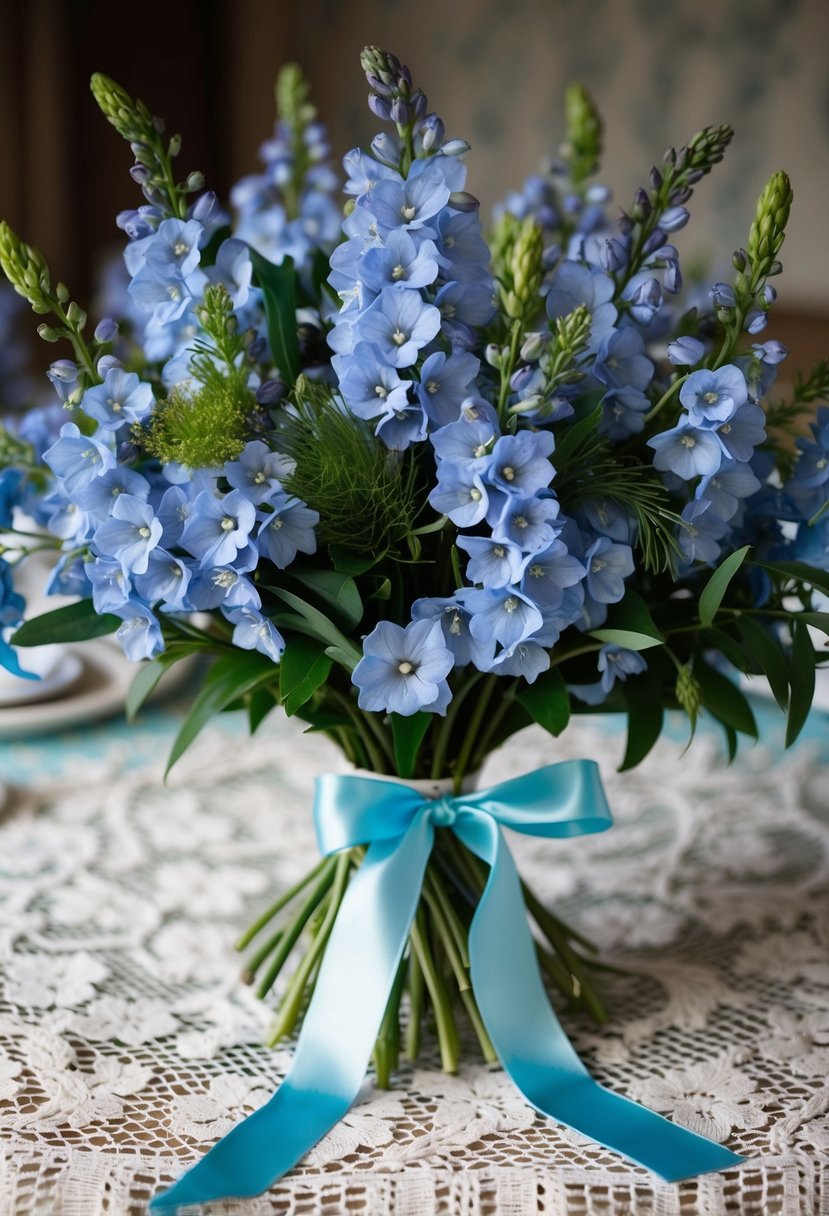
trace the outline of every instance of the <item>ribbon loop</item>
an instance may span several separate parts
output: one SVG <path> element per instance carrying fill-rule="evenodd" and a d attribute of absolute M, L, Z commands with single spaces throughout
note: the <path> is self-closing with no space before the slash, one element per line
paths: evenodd
<path fill-rule="evenodd" d="M 321 850 L 326 854 L 363 843 L 368 850 L 341 903 L 297 1044 L 291 1070 L 269 1102 L 230 1132 L 203 1159 L 149 1206 L 156 1209 L 259 1194 L 286 1172 L 347 1112 L 359 1092 L 414 919 L 436 826 L 449 827 L 467 847 L 490 866 L 489 877 L 469 929 L 471 982 L 485 1026 L 504 1068 L 531 1106 L 673 1181 L 740 1163 L 739 1156 L 602 1087 L 590 1077 L 553 1013 L 541 978 L 518 876 L 500 825 L 542 837 L 563 837 L 606 830 L 612 821 L 595 763 L 569 760 L 483 790 L 431 802 L 399 783 L 352 776 L 322 776 L 317 783 L 314 817 Z"/>

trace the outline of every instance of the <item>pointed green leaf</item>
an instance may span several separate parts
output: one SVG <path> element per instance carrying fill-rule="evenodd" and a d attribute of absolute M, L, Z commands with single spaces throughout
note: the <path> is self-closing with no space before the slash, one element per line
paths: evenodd
<path fill-rule="evenodd" d="M 703 626 L 708 626 L 712 624 L 721 604 L 726 591 L 731 581 L 743 563 L 751 547 L 746 546 L 730 554 L 713 573 L 709 579 L 699 597 L 699 617 Z"/>
<path fill-rule="evenodd" d="M 804 621 L 807 624 L 821 631 L 829 637 L 829 612 L 809 611 L 797 613 L 797 619 Z"/>
<path fill-rule="evenodd" d="M 258 687 L 277 680 L 278 668 L 265 656 L 255 651 L 234 650 L 219 657 L 206 675 L 201 689 L 196 696 L 172 746 L 166 769 L 165 776 L 211 718 Z"/>
<path fill-rule="evenodd" d="M 267 715 L 277 706 L 278 702 L 271 687 L 255 688 L 248 696 L 248 719 L 249 733 L 253 736 Z"/>
<path fill-rule="evenodd" d="M 654 622 L 649 609 L 643 599 L 631 590 L 627 590 L 624 599 L 610 607 L 605 624 L 599 629 L 590 631 L 590 635 L 604 642 L 639 651 L 663 644 L 664 639 Z"/>
<path fill-rule="evenodd" d="M 295 636 L 289 640 L 280 661 L 279 672 L 280 699 L 287 715 L 291 716 L 310 699 L 327 678 L 332 666 L 332 658 L 326 655 L 324 643 L 307 637 Z"/>
<path fill-rule="evenodd" d="M 336 649 L 340 653 L 345 665 L 352 671 L 362 656 L 357 648 L 334 624 L 327 616 L 299 597 L 281 587 L 269 586 L 266 588 L 288 605 L 301 619 L 305 626 L 302 631 Z"/>
<path fill-rule="evenodd" d="M 125 710 L 127 719 L 132 721 L 142 706 L 155 690 L 168 665 L 161 662 L 157 659 L 141 665 L 138 669 L 130 684 L 126 697 Z"/>
<path fill-rule="evenodd" d="M 815 691 L 815 666 L 817 655 L 810 636 L 807 625 L 798 619 L 793 626 L 793 641 L 789 672 L 789 680 L 791 691 L 785 743 L 786 747 L 791 746 L 800 734 L 810 711 Z"/>
<path fill-rule="evenodd" d="M 331 570 L 308 569 L 300 571 L 294 570 L 289 571 L 292 581 L 300 585 L 333 610 L 335 615 L 345 628 L 351 629 L 359 623 L 363 615 L 363 604 L 356 584 L 351 576 L 345 573 Z"/>
<path fill-rule="evenodd" d="M 625 771 L 634 767 L 644 759 L 660 737 L 664 716 L 662 683 L 657 673 L 649 669 L 639 675 L 629 677 L 622 685 L 622 691 L 627 711 L 628 728 L 626 750 L 619 771 Z"/>
<path fill-rule="evenodd" d="M 556 445 L 553 459 L 557 469 L 564 469 L 582 443 L 595 431 L 602 417 L 602 408 L 599 404 L 590 414 L 570 425 L 565 424 L 556 435 Z"/>
<path fill-rule="evenodd" d="M 288 255 L 277 267 L 250 246 L 250 254 L 257 281 L 262 290 L 267 323 L 269 345 L 275 362 L 284 379 L 290 383 L 295 382 L 301 370 L 301 366 L 296 317 L 296 273 L 292 258 Z"/>
<path fill-rule="evenodd" d="M 61 607 L 24 622 L 12 636 L 11 643 L 15 646 L 27 647 L 53 643 L 73 643 L 104 636 L 115 632 L 122 623 L 121 619 L 113 614 L 98 614 L 95 610 L 91 599 L 85 599 Z"/>
<path fill-rule="evenodd" d="M 336 571 L 353 576 L 358 576 L 373 568 L 385 555 L 385 551 L 371 554 L 354 553 L 340 545 L 330 544 L 329 551 L 333 567 Z"/>
<path fill-rule="evenodd" d="M 801 583 L 805 583 L 829 595 L 829 572 L 818 569 L 804 562 L 790 561 L 775 562 L 763 561 L 755 561 L 750 564 L 774 574 L 787 577 Z"/>
<path fill-rule="evenodd" d="M 408 716 L 402 716 L 396 713 L 390 715 L 394 745 L 394 750 L 398 776 L 406 778 L 414 777 L 415 764 L 420 747 L 433 719 L 433 715 L 425 712 L 418 712 Z"/>
<path fill-rule="evenodd" d="M 516 700 L 529 713 L 533 720 L 554 736 L 561 734 L 568 724 L 570 716 L 570 700 L 565 680 L 558 669 L 552 668 L 538 677 L 534 683 L 523 688 L 518 694 Z"/>
<path fill-rule="evenodd" d="M 746 698 L 731 680 L 705 662 L 697 655 L 694 660 L 693 673 L 700 687 L 703 705 L 713 716 L 726 725 L 756 739 L 758 732 L 753 712 Z"/>
<path fill-rule="evenodd" d="M 760 623 L 748 614 L 741 614 L 738 624 L 746 649 L 758 662 L 765 674 L 772 692 L 783 713 L 788 711 L 789 696 L 787 659 L 781 647 Z"/>

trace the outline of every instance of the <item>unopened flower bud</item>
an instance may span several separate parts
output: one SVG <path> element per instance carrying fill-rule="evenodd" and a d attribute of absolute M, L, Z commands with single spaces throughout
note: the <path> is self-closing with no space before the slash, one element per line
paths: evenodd
<path fill-rule="evenodd" d="M 82 400 L 84 394 L 84 390 L 80 386 L 76 388 L 67 396 L 65 404 L 69 407 L 73 408 L 79 406 Z"/>
<path fill-rule="evenodd" d="M 151 179 L 151 171 L 145 164 L 137 163 L 130 167 L 129 173 L 133 181 L 137 184 L 141 186 L 145 185 Z"/>
<path fill-rule="evenodd" d="M 193 171 L 187 177 L 185 185 L 188 193 L 193 193 L 203 189 L 205 182 L 204 175 L 199 171 Z"/>
<path fill-rule="evenodd" d="M 37 327 L 38 335 L 45 341 L 53 343 L 59 341 L 62 335 L 58 330 L 44 323 Z"/>
<path fill-rule="evenodd" d="M 681 229 L 686 225 L 690 217 L 688 210 L 681 206 L 673 206 L 663 212 L 659 219 L 659 226 L 665 233 L 672 233 Z"/>
<path fill-rule="evenodd" d="M 643 221 L 647 219 L 651 213 L 652 209 L 650 201 L 648 196 L 644 189 L 638 188 L 635 194 L 632 210 L 633 218 L 639 221 Z"/>
<path fill-rule="evenodd" d="M 521 347 L 520 352 L 521 358 L 526 362 L 534 362 L 540 357 L 545 347 L 545 337 L 541 333 L 535 332 L 531 332 L 526 335 Z"/>
<path fill-rule="evenodd" d="M 663 176 L 656 166 L 653 166 L 650 171 L 649 176 L 649 183 L 653 191 L 658 191 L 663 183 Z"/>
<path fill-rule="evenodd" d="M 463 212 L 472 212 L 480 209 L 480 202 L 476 197 L 467 191 L 453 191 L 450 195 L 448 201 L 448 205 L 456 210 Z"/>
<path fill-rule="evenodd" d="M 68 287 L 62 282 L 58 282 L 55 288 L 55 292 L 59 302 L 62 304 L 66 304 L 70 297 L 70 293 Z"/>
<path fill-rule="evenodd" d="M 370 93 L 368 97 L 368 105 L 370 110 L 376 117 L 382 121 L 389 121 L 391 118 L 391 105 L 387 100 L 374 93 Z"/>
<path fill-rule="evenodd" d="M 500 368 L 503 356 L 501 349 L 496 343 L 490 343 L 485 347 L 484 356 L 487 363 L 496 370 Z"/>
<path fill-rule="evenodd" d="M 433 147 L 441 148 L 445 132 L 444 124 L 436 114 L 429 114 L 424 119 L 420 128 L 423 150 L 429 152 Z"/>
<path fill-rule="evenodd" d="M 94 339 L 100 343 L 107 343 L 113 340 L 118 334 L 118 324 L 113 318 L 105 317 L 100 320 L 94 331 Z"/>
<path fill-rule="evenodd" d="M 469 143 L 462 139 L 455 139 L 445 142 L 441 150 L 445 156 L 456 157 L 464 154 L 469 151 L 470 147 Z"/>
<path fill-rule="evenodd" d="M 219 204 L 216 194 L 212 191 L 208 191 L 197 199 L 193 205 L 192 210 L 192 217 L 203 224 L 208 223 L 213 217 L 218 209 Z"/>
<path fill-rule="evenodd" d="M 72 301 L 67 310 L 67 318 L 70 324 L 78 329 L 83 329 L 86 323 L 87 316 L 84 310 L 76 303 Z"/>
<path fill-rule="evenodd" d="M 732 256 L 732 265 L 738 272 L 742 273 L 746 270 L 747 264 L 747 258 L 743 250 L 741 249 L 734 252 Z"/>
<path fill-rule="evenodd" d="M 96 367 L 99 376 L 104 380 L 109 370 L 114 368 L 118 368 L 122 366 L 121 362 L 112 354 L 108 354 L 101 357 L 98 361 Z"/>
<path fill-rule="evenodd" d="M 265 406 L 273 405 L 279 402 L 285 395 L 287 391 L 287 385 L 279 378 L 264 381 L 260 384 L 256 391 L 255 397 L 257 404 Z"/>

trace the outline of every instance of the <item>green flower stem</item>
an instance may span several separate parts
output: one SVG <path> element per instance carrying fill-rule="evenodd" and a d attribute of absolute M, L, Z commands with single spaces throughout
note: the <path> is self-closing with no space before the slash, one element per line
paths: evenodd
<path fill-rule="evenodd" d="M 393 757 L 380 747 L 373 734 L 374 726 L 367 725 L 367 720 L 370 715 L 361 713 L 349 696 L 333 688 L 330 692 L 337 703 L 341 706 L 349 716 L 353 722 L 356 735 L 367 758 L 367 763 L 360 766 L 368 768 L 379 774 L 388 773 L 390 763 L 393 771 Z"/>
<path fill-rule="evenodd" d="M 476 750 L 473 755 L 472 768 L 474 772 L 482 766 L 490 750 L 490 742 L 502 721 L 513 705 L 518 685 L 516 680 L 507 690 L 501 698 L 498 705 L 490 716 L 483 731 Z"/>
<path fill-rule="evenodd" d="M 450 931 L 464 971 L 468 971 L 469 967 L 468 942 L 468 927 L 462 923 L 450 899 L 439 878 L 430 867 L 426 873 L 426 887 L 432 894 Z"/>
<path fill-rule="evenodd" d="M 482 673 L 477 672 L 463 684 L 452 697 L 446 716 L 441 723 L 436 742 L 430 776 L 432 780 L 440 780 L 446 771 L 446 763 L 448 750 L 456 718 L 459 710 L 469 692 L 478 682 L 482 677 Z"/>
<path fill-rule="evenodd" d="M 323 954 L 335 922 L 348 882 L 352 861 L 351 852 L 339 853 L 335 860 L 335 876 L 326 915 L 312 944 L 297 967 L 280 1005 L 276 1021 L 267 1042 L 268 1047 L 273 1047 L 285 1036 L 292 1032 L 301 1012 L 306 989 Z"/>
<path fill-rule="evenodd" d="M 284 933 L 284 929 L 279 929 L 267 938 L 265 942 L 260 948 L 247 962 L 241 974 L 241 979 L 245 984 L 252 985 L 258 971 L 264 962 L 273 952 L 277 947 Z"/>
<path fill-rule="evenodd" d="M 405 1054 L 409 1060 L 414 1060 L 419 1056 L 421 1041 L 421 1025 L 424 1013 L 425 997 L 425 985 L 423 972 L 413 947 L 409 954 L 407 984 L 409 999 L 409 1020 L 406 1028 L 405 1043 Z"/>
<path fill-rule="evenodd" d="M 535 945 L 536 955 L 539 965 L 560 992 L 571 999 L 573 995 L 573 978 L 565 966 L 548 950 L 536 941 Z"/>
<path fill-rule="evenodd" d="M 645 414 L 644 419 L 646 423 L 653 419 L 672 398 L 688 377 L 685 375 L 681 375 L 672 383 L 653 407 Z"/>
<path fill-rule="evenodd" d="M 401 963 L 386 1009 L 375 1046 L 374 1054 L 376 1081 L 378 1088 L 390 1089 L 391 1075 L 398 1067 L 400 1050 L 400 1007 L 406 971 L 405 963 Z"/>
<path fill-rule="evenodd" d="M 521 320 L 515 319 L 512 325 L 509 350 L 506 362 L 501 364 L 500 373 L 501 377 L 498 404 L 498 411 L 499 417 L 503 417 L 503 413 L 510 390 L 510 380 L 515 368 L 518 358 L 522 329 Z"/>
<path fill-rule="evenodd" d="M 475 1030 L 486 1063 L 496 1063 L 498 1058 L 485 1027 L 471 988 L 462 990 L 460 994 L 467 1013 Z"/>
<path fill-rule="evenodd" d="M 455 769 L 453 781 L 453 793 L 456 797 L 461 791 L 463 779 L 467 770 L 468 763 L 492 695 L 498 680 L 497 676 L 490 674 L 485 678 L 483 686 L 469 720 L 466 732 L 459 753 Z"/>
<path fill-rule="evenodd" d="M 368 712 L 361 715 L 361 719 L 367 724 L 394 770 L 395 762 L 393 744 L 388 731 L 383 726 L 377 713 Z"/>
<path fill-rule="evenodd" d="M 411 940 L 435 1014 L 436 1026 L 443 1071 L 452 1074 L 457 1073 L 460 1047 L 458 1034 L 449 998 L 444 981 L 435 963 L 427 942 L 423 912 L 419 909 L 411 930 Z"/>
<path fill-rule="evenodd" d="M 333 870 L 335 858 L 324 858 L 300 880 L 287 890 L 268 908 L 261 915 L 245 932 L 236 943 L 235 948 L 238 952 L 244 950 L 263 928 L 315 878 L 325 870 Z"/>
<path fill-rule="evenodd" d="M 522 887 L 527 905 L 539 927 L 569 972 L 571 997 L 582 1001 L 598 1024 L 602 1024 L 607 1021 L 608 1015 L 585 973 L 583 960 L 570 946 L 566 932 L 562 931 L 561 923 L 549 915 L 543 906 L 522 882 Z"/>
<path fill-rule="evenodd" d="M 596 944 L 573 928 L 562 921 L 551 912 L 537 897 L 527 883 L 522 882 L 522 892 L 528 908 L 536 921 L 551 941 L 545 929 L 545 924 L 554 933 L 558 934 L 565 940 L 569 939 L 577 942 L 592 953 L 598 953 L 598 948 Z"/>
<path fill-rule="evenodd" d="M 344 854 L 335 859 L 334 865 L 326 868 L 291 923 L 286 929 L 270 966 L 257 991 L 258 997 L 263 998 L 273 985 L 306 924 L 319 905 L 322 899 L 327 895 L 339 873 L 339 864 Z"/>
<path fill-rule="evenodd" d="M 468 971 L 468 959 L 465 966 L 453 929 L 449 924 L 442 908 L 434 893 L 434 879 L 431 884 L 424 883 L 423 899 L 429 909 L 433 929 L 440 939 L 456 980 L 459 990 L 463 991 L 471 986 Z"/>

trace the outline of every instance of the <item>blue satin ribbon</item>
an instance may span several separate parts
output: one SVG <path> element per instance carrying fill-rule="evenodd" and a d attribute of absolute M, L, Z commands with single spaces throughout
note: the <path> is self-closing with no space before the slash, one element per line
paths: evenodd
<path fill-rule="evenodd" d="M 333 928 L 288 1075 L 268 1103 L 239 1124 L 168 1190 L 151 1201 L 152 1210 L 260 1194 L 291 1168 L 347 1113 L 361 1087 L 417 908 L 436 826 L 448 828 L 491 869 L 468 933 L 471 981 L 483 1022 L 505 1071 L 534 1108 L 673 1182 L 738 1164 L 743 1158 L 602 1087 L 590 1077 L 556 1019 L 542 983 L 516 869 L 501 829 L 502 825 L 532 836 L 561 838 L 606 830 L 612 823 L 597 767 L 593 761 L 566 761 L 477 792 L 432 801 L 396 782 L 329 774 L 318 778 L 314 814 L 320 849 L 326 854 L 367 843 L 366 857 L 349 884 Z"/>

